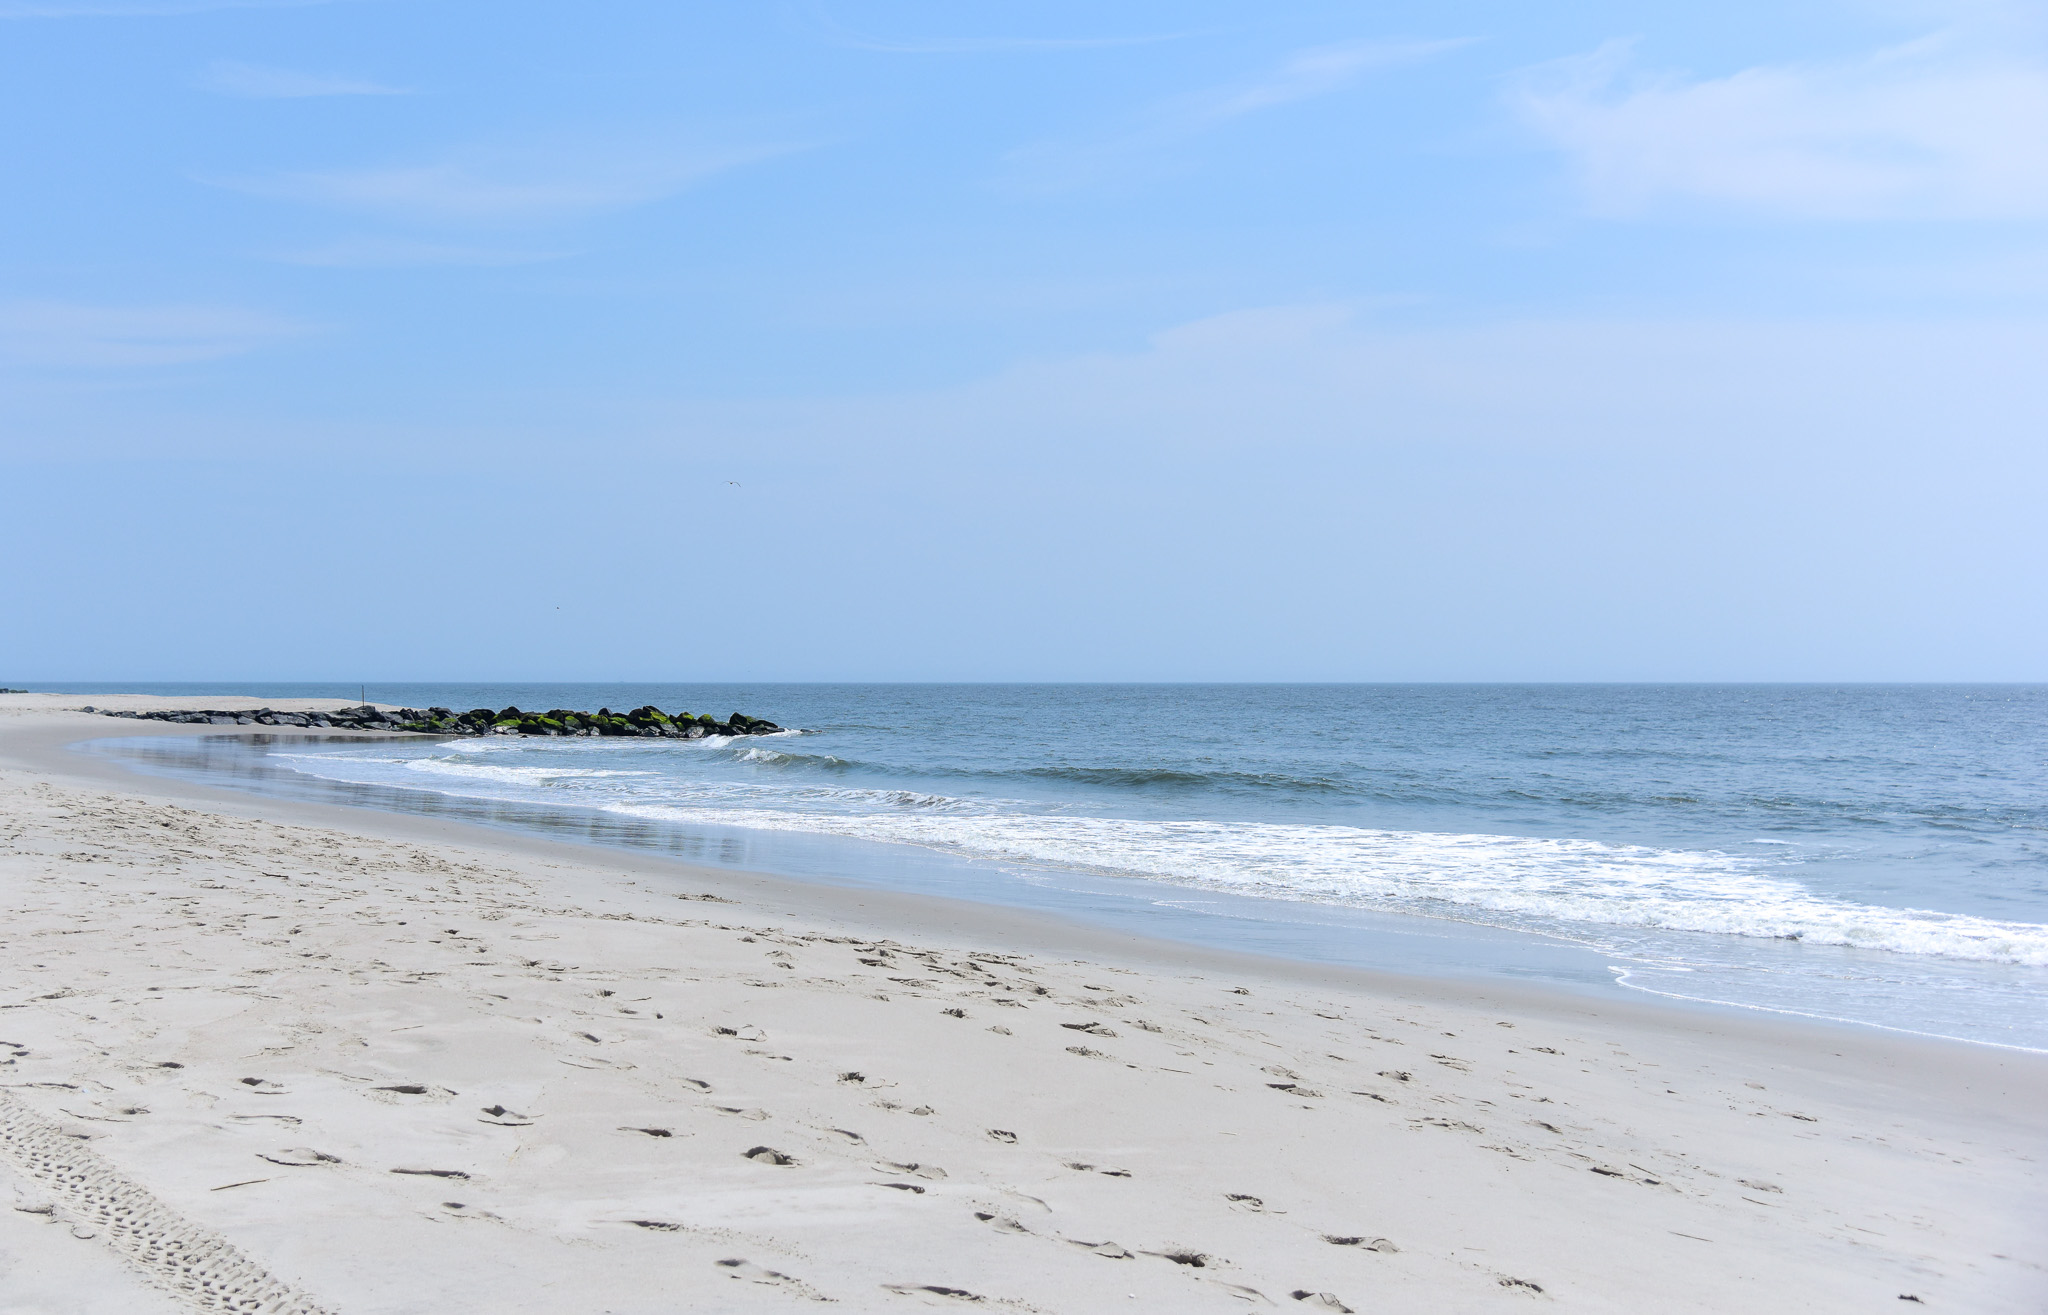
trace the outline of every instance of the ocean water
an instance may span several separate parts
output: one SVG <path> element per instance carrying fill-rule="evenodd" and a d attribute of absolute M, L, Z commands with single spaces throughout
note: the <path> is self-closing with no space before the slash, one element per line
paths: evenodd
<path fill-rule="evenodd" d="M 799 730 L 771 737 L 674 741 L 502 738 L 370 742 L 280 737 L 249 746 L 214 740 L 129 746 L 148 769 L 195 773 L 274 792 L 335 793 L 377 806 L 449 811 L 510 825 L 583 825 L 599 841 L 664 844 L 704 861 L 1057 909 L 1171 936 L 1399 970 L 1512 975 L 2034 1048 L 2048 1048 L 2048 686 L 525 686 L 381 685 L 369 697 L 416 706 L 631 707 L 758 715 Z M 278 686 L 157 687 L 166 693 L 355 694 L 355 689 Z"/>

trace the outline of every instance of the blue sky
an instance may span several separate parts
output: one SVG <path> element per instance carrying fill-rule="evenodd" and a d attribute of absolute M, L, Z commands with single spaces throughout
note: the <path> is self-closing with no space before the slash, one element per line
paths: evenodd
<path fill-rule="evenodd" d="M 39 679 L 2046 679 L 2048 399 L 2048 4 L 1583 4 L 645 4 L 0 0 L 0 481 L 0 684 Z"/>

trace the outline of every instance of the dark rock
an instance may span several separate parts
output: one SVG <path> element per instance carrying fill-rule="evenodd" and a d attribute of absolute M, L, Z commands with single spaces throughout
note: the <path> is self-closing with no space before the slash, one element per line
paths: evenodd
<path fill-rule="evenodd" d="M 733 736 L 774 733 L 784 729 L 775 723 L 736 712 L 723 724 L 707 714 L 668 714 L 649 704 L 622 716 L 601 708 L 597 713 L 557 708 L 546 714 L 522 712 L 514 706 L 497 713 L 483 707 L 459 715 L 445 707 L 382 709 L 366 704 L 320 713 L 289 713 L 267 708 L 232 711 L 215 709 L 136 711 L 89 708 L 99 715 L 201 725 L 256 725 L 303 728 L 379 730 L 448 735 L 515 734 L 543 736 L 617 736 L 700 739 L 710 735 Z"/>

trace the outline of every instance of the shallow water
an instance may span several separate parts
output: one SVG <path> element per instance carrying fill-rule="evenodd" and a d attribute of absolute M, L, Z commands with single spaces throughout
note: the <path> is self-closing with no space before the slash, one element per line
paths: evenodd
<path fill-rule="evenodd" d="M 2048 687 L 1991 686 L 883 686 L 376 686 L 370 698 L 419 706 L 661 707 L 764 716 L 805 733 L 733 740 L 272 741 L 254 748 L 149 748 L 156 769 L 203 773 L 274 791 L 355 790 L 357 802 L 412 809 L 466 805 L 479 821 L 572 827 L 614 843 L 695 846 L 698 860 L 1068 910 L 1188 939 L 1407 970 L 1498 973 L 1587 982 L 2011 1045 L 2048 1046 Z M 353 689 L 160 687 L 166 693 L 351 694 Z"/>

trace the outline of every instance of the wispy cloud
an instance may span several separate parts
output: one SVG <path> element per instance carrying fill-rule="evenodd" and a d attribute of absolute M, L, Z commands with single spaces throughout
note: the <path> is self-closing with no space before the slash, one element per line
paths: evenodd
<path fill-rule="evenodd" d="M 847 48 L 888 53 L 945 55 L 950 54 L 1017 53 L 1058 52 L 1149 45 L 1181 40 L 1196 33 L 1184 32 L 1104 36 L 1052 37 L 996 36 L 962 37 L 886 37 L 853 30 L 831 18 L 819 4 L 804 7 L 786 6 L 783 12 L 784 26 L 801 34 Z"/>
<path fill-rule="evenodd" d="M 306 7 L 336 2 L 332 0 L 0 0 L 0 19 L 20 19 L 118 16 L 172 16 L 228 9 Z"/>
<path fill-rule="evenodd" d="M 1411 63 L 1469 44 L 1468 39 L 1394 42 L 1366 41 L 1308 49 L 1298 52 L 1281 65 L 1235 85 L 1214 89 L 1171 105 L 1167 117 L 1188 128 L 1200 128 L 1273 107 L 1326 95 L 1342 89 L 1366 71 Z"/>
<path fill-rule="evenodd" d="M 549 221 L 659 200 L 715 173 L 805 148 L 797 144 L 650 146 L 639 148 L 562 143 L 550 148 L 472 151 L 435 162 L 356 169 L 295 172 L 255 178 L 215 178 L 206 181 L 258 196 L 433 224 L 458 224 Z"/>
<path fill-rule="evenodd" d="M 1243 79 L 1157 102 L 1126 122 L 1095 138 L 1036 144 L 1011 154 L 1003 181 L 1015 189 L 1030 192 L 1059 191 L 1122 173 L 1135 157 L 1185 141 L 1248 115 L 1340 92 L 1368 72 L 1425 60 L 1470 43 L 1466 40 L 1358 41 L 1299 50 L 1282 62 Z"/>
<path fill-rule="evenodd" d="M 569 252 L 522 250 L 426 242 L 380 237 L 345 238 L 321 246 L 274 253 L 266 258 L 276 263 L 332 268 L 503 267 L 547 262 L 565 258 Z"/>
<path fill-rule="evenodd" d="M 1796 218 L 1852 219 L 2039 218 L 2048 211 L 2048 62 L 1986 42 L 1948 34 L 1840 61 L 1752 67 L 1720 78 L 1641 74 L 1627 42 L 1614 42 L 1581 57 L 1532 71 L 1513 95 L 1524 120 L 1570 158 L 1589 209 L 1606 216 L 1636 216 L 1672 203 L 1700 203 Z"/>
<path fill-rule="evenodd" d="M 185 364 L 242 354 L 278 340 L 308 332 L 308 326 L 262 312 L 236 308 L 200 306 L 108 307 L 49 301 L 0 302 L 0 357 L 25 365 L 94 368 L 132 368 Z"/>
<path fill-rule="evenodd" d="M 223 60 L 214 62 L 196 78 L 196 86 L 221 94 L 257 99 L 289 99 L 346 96 L 386 96 L 410 94 L 408 89 L 390 86 L 365 79 L 333 74 L 320 74 Z"/>

